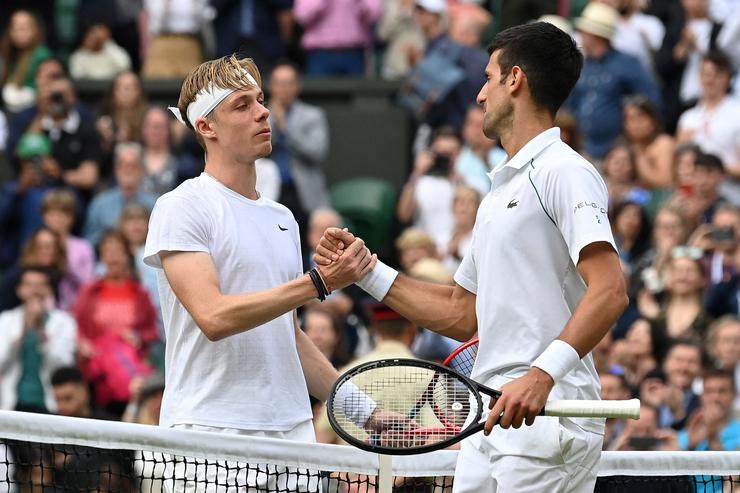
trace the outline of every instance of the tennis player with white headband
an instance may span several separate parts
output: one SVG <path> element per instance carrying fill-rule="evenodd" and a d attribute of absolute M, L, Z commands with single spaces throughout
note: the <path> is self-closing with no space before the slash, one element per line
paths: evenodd
<path fill-rule="evenodd" d="M 183 82 L 177 108 L 170 108 L 178 119 L 193 131 L 206 152 L 205 172 L 159 198 L 153 211 L 145 251 L 145 262 L 157 270 L 166 335 L 166 384 L 160 418 L 160 426 L 315 441 L 309 394 L 324 401 L 339 374 L 300 329 L 294 311 L 301 305 L 359 280 L 373 268 L 376 260 L 361 242 L 349 249 L 344 261 L 303 274 L 298 227 L 289 209 L 260 195 L 256 188 L 255 160 L 271 154 L 271 136 L 259 72 L 253 61 L 232 56 L 202 63 Z M 369 418 L 375 407 L 370 401 L 365 412 L 356 416 L 359 425 L 372 426 L 379 421 Z"/>

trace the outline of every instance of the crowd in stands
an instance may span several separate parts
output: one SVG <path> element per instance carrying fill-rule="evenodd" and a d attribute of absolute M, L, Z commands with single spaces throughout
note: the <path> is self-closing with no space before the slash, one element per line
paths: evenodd
<path fill-rule="evenodd" d="M 203 154 L 196 141 L 166 110 L 150 103 L 141 81 L 180 79 L 204 59 L 235 53 L 253 58 L 262 71 L 273 133 L 273 155 L 257 162 L 258 191 L 290 208 L 301 227 L 306 270 L 313 266 L 312 252 L 326 227 L 346 224 L 333 208 L 322 166 L 328 156 L 330 123 L 324 109 L 301 100 L 302 78 L 380 78 L 398 82 L 398 105 L 407 110 L 414 137 L 408 148 L 407 178 L 399 187 L 391 259 L 406 275 L 449 285 L 460 260 L 469 252 L 478 205 L 491 188 L 489 172 L 506 161 L 505 150 L 482 133 L 483 111 L 474 101 L 485 80 L 486 43 L 503 26 L 542 19 L 572 34 L 586 57 L 581 77 L 557 119 L 563 140 L 586 157 L 602 173 L 609 192 L 609 214 L 630 296 L 629 307 L 594 352 L 605 399 L 641 398 L 642 408 L 639 421 L 609 420 L 604 445 L 608 450 L 732 450 L 740 448 L 740 87 L 740 0 L 640 0 L 542 1 L 521 12 L 510 2 L 475 0 L 78 0 L 63 2 L 1 2 L 0 59 L 0 408 L 156 424 L 164 383 L 161 377 L 164 344 L 155 273 L 142 262 L 149 215 L 157 198 L 203 170 Z M 460 343 L 413 325 L 351 287 L 301 310 L 303 329 L 338 369 L 375 357 L 417 357 L 440 361 Z M 95 105 L 82 103 L 76 92 L 77 80 L 107 80 L 109 94 Z M 317 432 L 321 441 L 336 441 L 316 404 Z"/>

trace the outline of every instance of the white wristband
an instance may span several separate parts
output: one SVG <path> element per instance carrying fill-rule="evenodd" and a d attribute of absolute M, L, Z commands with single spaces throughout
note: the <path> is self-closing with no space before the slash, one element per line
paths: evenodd
<path fill-rule="evenodd" d="M 337 414 L 344 415 L 352 422 L 361 428 L 365 425 L 377 406 L 376 402 L 361 390 L 353 382 L 346 382 L 339 387 L 334 397 L 334 405 Z"/>
<path fill-rule="evenodd" d="M 580 360 L 580 357 L 575 349 L 569 344 L 562 340 L 556 339 L 532 362 L 531 366 L 540 368 L 551 376 L 556 384 L 560 380 L 576 366 Z"/>
<path fill-rule="evenodd" d="M 399 273 L 379 260 L 378 260 L 372 271 L 366 275 L 363 279 L 359 280 L 356 284 L 378 301 L 382 301 L 390 289 L 398 274 Z"/>

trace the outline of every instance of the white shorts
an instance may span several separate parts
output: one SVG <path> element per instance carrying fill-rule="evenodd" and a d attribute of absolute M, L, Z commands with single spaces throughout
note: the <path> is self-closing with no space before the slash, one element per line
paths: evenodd
<path fill-rule="evenodd" d="M 537 417 L 532 427 L 524 425 L 518 429 L 496 427 L 487 438 L 481 431 L 462 442 L 455 473 L 453 492 L 458 493 L 580 493 L 593 492 L 596 480 L 603 439 L 602 435 L 584 430 L 567 418 Z"/>
<path fill-rule="evenodd" d="M 215 461 L 205 464 L 202 459 L 186 459 L 174 457 L 169 459 L 174 464 L 174 468 L 167 468 L 163 474 L 162 491 L 166 493 L 238 493 L 272 491 L 280 491 L 320 493 L 322 489 L 321 480 L 317 472 L 266 464 L 249 464 L 230 461 Z M 174 429 L 223 433 L 315 443 L 315 433 L 312 421 L 307 420 L 286 431 L 267 431 L 245 430 L 196 425 L 174 425 Z M 250 452 L 245 450 L 246 456 Z"/>

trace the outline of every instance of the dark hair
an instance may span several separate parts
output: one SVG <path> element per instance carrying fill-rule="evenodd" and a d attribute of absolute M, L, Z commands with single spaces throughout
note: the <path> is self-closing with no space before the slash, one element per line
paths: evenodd
<path fill-rule="evenodd" d="M 430 144 L 439 138 L 452 138 L 456 139 L 460 143 L 462 143 L 462 139 L 459 133 L 451 126 L 445 125 L 435 129 L 430 140 Z"/>
<path fill-rule="evenodd" d="M 730 75 L 734 74 L 733 73 L 733 66 L 731 61 L 727 55 L 722 51 L 716 49 L 710 51 L 704 56 L 703 61 L 712 63 L 714 65 L 719 69 L 725 72 Z"/>
<path fill-rule="evenodd" d="M 488 49 L 488 54 L 493 54 L 496 50 L 500 50 L 498 60 L 503 82 L 514 66 L 519 66 L 526 74 L 532 99 L 537 105 L 545 108 L 554 116 L 568 96 L 578 80 L 583 64 L 583 56 L 570 35 L 549 23 L 535 22 L 509 28 L 496 35 Z"/>
<path fill-rule="evenodd" d="M 131 244 L 121 230 L 113 228 L 106 230 L 98 241 L 97 248 L 97 256 L 100 260 L 102 251 L 102 245 L 108 241 L 113 241 L 117 242 L 123 246 L 127 256 L 130 275 L 134 280 L 139 281 L 137 272 L 135 259 L 131 252 Z"/>
<path fill-rule="evenodd" d="M 75 383 L 84 384 L 85 382 L 84 377 L 80 369 L 75 366 L 66 366 L 59 368 L 52 373 L 50 379 L 51 385 L 54 386 L 63 385 L 69 383 Z"/>
<path fill-rule="evenodd" d="M 696 157 L 695 162 L 695 168 L 703 168 L 709 171 L 717 171 L 724 174 L 724 167 L 721 159 L 715 154 L 699 152 Z"/>
<path fill-rule="evenodd" d="M 270 72 L 270 74 L 274 73 L 278 68 L 283 67 L 287 67 L 293 70 L 295 74 L 297 79 L 300 79 L 301 75 L 301 71 L 299 66 L 291 60 L 287 58 L 279 58 L 276 62 Z"/>
<path fill-rule="evenodd" d="M 728 369 L 710 368 L 703 373 L 703 380 L 705 381 L 711 378 L 723 378 L 728 380 L 731 382 L 733 390 L 735 389 L 735 379 L 734 372 Z"/>
<path fill-rule="evenodd" d="M 20 274 L 18 278 L 19 285 L 21 281 L 27 273 L 35 273 L 43 275 L 46 279 L 50 287 L 53 287 L 55 282 L 55 278 L 48 268 L 43 267 L 34 265 L 29 265 L 31 266 L 26 266 L 21 269 Z"/>
<path fill-rule="evenodd" d="M 616 204 L 609 214 L 611 223 L 616 233 L 616 227 L 617 219 L 622 212 L 629 206 L 636 206 L 639 211 L 641 222 L 640 228 L 635 239 L 633 246 L 629 252 L 631 258 L 636 259 L 646 252 L 650 246 L 650 239 L 651 227 L 649 218 L 644 208 L 636 201 L 626 200 Z"/>
<path fill-rule="evenodd" d="M 30 54 L 39 46 L 45 44 L 45 28 L 44 21 L 38 13 L 29 9 L 21 8 L 13 12 L 8 18 L 8 22 L 5 28 L 5 32 L 0 41 L 0 56 L 3 60 L 4 64 L 3 70 L 0 74 L 0 86 L 8 82 L 11 75 L 11 70 L 14 66 L 18 72 L 20 69 L 25 79 L 25 73 L 30 67 Z M 20 50 L 13 45 L 10 36 L 10 26 L 13 16 L 19 13 L 24 13 L 30 16 L 34 21 L 38 30 L 38 38 L 33 46 L 27 52 L 24 58 Z"/>
<path fill-rule="evenodd" d="M 654 127 L 655 127 L 651 138 L 654 139 L 664 131 L 663 126 L 662 117 L 658 108 L 651 100 L 644 95 L 640 94 L 627 97 L 623 100 L 623 107 L 632 106 L 638 109 L 642 113 L 648 116 L 652 120 Z"/>

